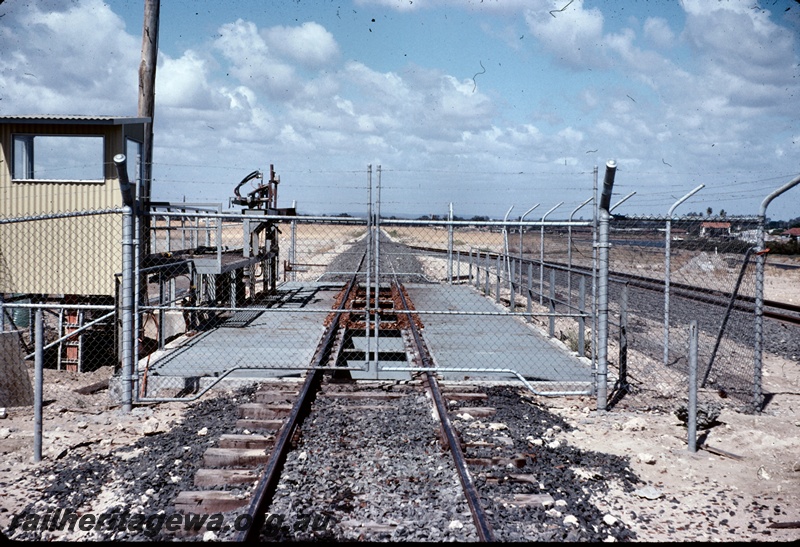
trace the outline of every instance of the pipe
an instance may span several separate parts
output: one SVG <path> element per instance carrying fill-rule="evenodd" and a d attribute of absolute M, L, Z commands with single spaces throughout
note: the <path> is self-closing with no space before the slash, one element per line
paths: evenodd
<path fill-rule="evenodd" d="M 541 219 L 542 224 L 540 228 L 540 275 L 539 304 L 543 306 L 543 275 L 544 253 L 544 222 L 547 216 L 552 212 L 563 204 L 563 200 L 553 207 L 544 214 Z"/>
<path fill-rule="evenodd" d="M 668 365 L 669 361 L 669 326 L 670 304 L 670 290 L 671 228 L 672 216 L 676 207 L 685 201 L 705 186 L 701 184 L 685 195 L 672 205 L 668 212 L 666 224 L 665 235 L 665 294 L 664 317 L 664 340 L 663 361 L 664 365 Z"/>
<path fill-rule="evenodd" d="M 636 191 L 632 191 L 634 192 L 631 192 L 621 199 L 609 209 L 609 212 L 611 212 L 620 205 L 636 194 Z"/>
<path fill-rule="evenodd" d="M 754 395 L 753 408 L 760 411 L 762 404 L 762 394 L 761 383 L 763 351 L 763 333 L 762 326 L 764 278 L 764 270 L 766 259 L 764 243 L 764 231 L 766 220 L 766 211 L 772 200 L 800 183 L 800 174 L 793 179 L 767 196 L 762 202 L 761 206 L 758 239 L 758 249 L 756 265 L 755 312 L 756 324 L 754 351 Z"/>
<path fill-rule="evenodd" d="M 608 372 L 608 362 L 607 358 L 608 346 L 608 305 L 609 237 L 609 223 L 611 216 L 608 210 L 616 171 L 616 163 L 613 159 L 606 162 L 606 170 L 600 202 L 598 233 L 598 319 L 597 323 L 598 337 L 598 344 L 597 353 L 598 357 L 597 372 L 597 410 L 606 411 L 608 390 L 607 382 Z"/>
<path fill-rule="evenodd" d="M 568 285 L 567 289 L 568 301 L 568 308 L 571 312 L 571 295 L 572 263 L 572 227 L 571 223 L 575 214 L 583 207 L 594 199 L 594 197 L 590 197 L 584 201 L 572 211 L 569 217 L 570 224 L 568 227 L 568 256 L 567 277 Z"/>
<path fill-rule="evenodd" d="M 128 413 L 132 411 L 134 370 L 133 340 L 134 336 L 133 324 L 134 304 L 134 243 L 133 239 L 134 223 L 133 209 L 135 205 L 125 166 L 125 156 L 121 154 L 114 156 L 115 162 L 120 181 L 120 188 L 124 202 L 122 223 L 123 267 L 122 266 L 121 299 L 120 311 L 122 321 L 121 344 L 121 376 L 123 387 L 122 407 L 124 412 Z"/>
<path fill-rule="evenodd" d="M 35 313 L 35 367 L 34 392 L 34 462 L 40 462 L 42 458 L 42 440 L 43 418 L 43 352 L 44 340 L 43 313 L 42 308 L 38 307 Z"/>

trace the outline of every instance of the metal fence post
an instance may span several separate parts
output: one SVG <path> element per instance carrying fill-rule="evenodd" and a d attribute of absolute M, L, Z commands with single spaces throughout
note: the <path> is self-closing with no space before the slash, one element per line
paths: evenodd
<path fill-rule="evenodd" d="M 44 339 L 43 312 L 42 308 L 37 307 L 35 313 L 35 351 L 34 406 L 34 462 L 40 462 L 42 458 L 43 405 L 43 369 Z"/>
<path fill-rule="evenodd" d="M 365 344 L 366 344 L 364 361 L 366 370 L 369 371 L 371 362 L 371 343 L 370 330 L 371 332 L 370 319 L 371 272 L 373 261 L 373 247 L 374 243 L 372 203 L 372 166 L 370 163 L 367 170 L 368 178 L 368 191 L 367 214 L 368 218 L 367 223 L 367 248 L 366 271 L 365 289 L 366 295 L 366 301 L 364 309 L 365 317 Z"/>
<path fill-rule="evenodd" d="M 526 319 L 530 322 L 532 319 L 532 286 L 533 266 L 532 262 L 529 262 L 528 265 L 527 279 L 526 302 L 526 311 L 527 315 Z"/>
<path fill-rule="evenodd" d="M 551 268 L 549 279 L 550 284 L 549 291 L 549 311 L 550 315 L 549 322 L 549 334 L 551 338 L 555 336 L 555 290 L 555 270 Z"/>
<path fill-rule="evenodd" d="M 688 380 L 689 384 L 687 429 L 688 427 L 688 448 L 690 452 L 697 452 L 696 444 L 697 440 L 696 430 L 697 418 L 697 364 L 698 338 L 697 321 L 693 320 L 690 324 L 689 331 L 689 359 Z"/>
<path fill-rule="evenodd" d="M 568 235 L 568 243 L 567 247 L 568 251 L 567 272 L 567 302 L 570 314 L 571 313 L 572 303 L 572 297 L 571 293 L 572 285 L 572 227 L 571 223 L 576 212 L 594 199 L 594 197 L 590 197 L 573 210 L 569 216 Z"/>
<path fill-rule="evenodd" d="M 540 274 L 539 301 L 540 305 L 543 305 L 543 284 L 544 262 L 544 222 L 547 216 L 552 212 L 563 204 L 563 200 L 553 207 L 544 214 L 541 219 L 540 234 Z"/>
<path fill-rule="evenodd" d="M 120 189 L 124 205 L 122 209 L 122 262 L 121 303 L 120 310 L 122 322 L 121 343 L 121 378 L 123 386 L 122 403 L 122 410 L 127 413 L 131 412 L 133 400 L 133 386 L 135 367 L 133 346 L 135 335 L 134 329 L 135 293 L 135 270 L 134 221 L 135 191 L 128 179 L 125 155 L 120 154 L 113 157 L 119 177 Z"/>
<path fill-rule="evenodd" d="M 585 357 L 585 313 L 586 291 L 586 285 L 585 276 L 581 275 L 579 279 L 579 302 L 578 333 L 578 356 Z"/>
<path fill-rule="evenodd" d="M 671 224 L 674 211 L 678 206 L 705 186 L 701 184 L 690 192 L 685 195 L 672 205 L 667 214 L 665 234 L 665 258 L 664 311 L 664 342 L 663 361 L 664 365 L 668 365 L 669 361 L 669 326 L 670 304 L 670 272 L 671 250 Z"/>
<path fill-rule="evenodd" d="M 496 269 L 496 285 L 495 302 L 498 303 L 500 302 L 500 298 L 501 276 L 501 258 L 498 256 L 496 263 L 497 268 Z"/>
<path fill-rule="evenodd" d="M 799 175 L 781 187 L 773 192 L 762 201 L 759 218 L 758 237 L 758 248 L 756 266 L 755 311 L 754 378 L 753 401 L 753 409 L 760 412 L 762 404 L 762 374 L 763 342 L 763 312 L 764 268 L 766 259 L 764 243 L 766 216 L 767 209 L 772 200 L 800 183 Z"/>
<path fill-rule="evenodd" d="M 607 356 L 608 330 L 608 313 L 609 225 L 611 216 L 608 212 L 616 169 L 616 163 L 613 159 L 606 162 L 606 170 L 598 214 L 599 218 L 598 235 L 598 267 L 599 271 L 598 286 L 598 317 L 597 321 L 598 339 L 597 394 L 597 408 L 602 411 L 606 410 L 608 388 L 607 384 L 608 368 Z"/>
<path fill-rule="evenodd" d="M 453 277 L 453 206 L 451 202 L 449 205 L 448 222 L 449 222 L 448 229 L 448 252 L 447 271 L 448 285 L 452 285 Z"/>

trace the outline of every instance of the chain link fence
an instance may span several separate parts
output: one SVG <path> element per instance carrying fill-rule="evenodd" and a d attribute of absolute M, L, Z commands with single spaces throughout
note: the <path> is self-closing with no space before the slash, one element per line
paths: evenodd
<path fill-rule="evenodd" d="M 684 397 L 688 390 L 689 326 L 697 320 L 698 336 L 697 359 L 699 386 L 709 401 L 731 396 L 736 403 L 752 409 L 761 402 L 755 401 L 757 356 L 754 352 L 757 317 L 755 311 L 756 283 L 755 252 L 760 222 L 758 217 L 628 217 L 614 218 L 611 229 L 610 298 L 615 317 L 611 326 L 618 334 L 612 338 L 615 345 L 625 344 L 624 360 L 614 364 L 627 384 L 629 399 L 640 404 L 658 406 L 676 398 Z"/>
<path fill-rule="evenodd" d="M 96 391 L 110 387 L 105 404 L 119 404 L 130 376 L 133 402 L 192 399 L 219 382 L 249 382 L 254 378 L 299 376 L 312 367 L 336 368 L 356 378 L 412 378 L 419 356 L 409 355 L 401 333 L 386 327 L 398 313 L 377 299 L 396 279 L 410 298 L 435 367 L 445 379 L 517 380 L 537 393 L 598 395 L 601 360 L 607 354 L 607 383 L 614 401 L 624 396 L 629 406 L 668 407 L 688 391 L 689 323 L 698 321 L 698 381 L 704 394 L 753 408 L 760 388 L 756 336 L 758 284 L 755 263 L 760 217 L 615 217 L 609 222 L 608 307 L 608 350 L 599 352 L 598 284 L 604 274 L 598 266 L 598 234 L 593 221 L 408 220 L 379 218 L 276 216 L 262 210 L 226 213 L 218 206 L 183 204 L 155 208 L 137 220 L 143 233 L 135 242 L 132 319 L 132 374 L 120 368 L 124 326 L 120 294 L 123 281 L 123 211 L 111 210 L 0 220 L 0 280 L 2 284 L 3 375 L 0 384 L 0 407 L 30 408 L 34 398 L 36 353 L 35 310 L 42 309 L 41 361 L 44 402 L 59 396 L 65 407 L 89 412 L 100 404 Z M 345 282 L 353 277 L 367 291 L 338 343 L 338 361 L 314 361 L 318 344 Z M 73 378 L 71 394 L 64 399 L 62 379 Z"/>
<path fill-rule="evenodd" d="M 121 268 L 120 225 L 121 211 L 115 209 L 88 211 L 33 217 L 0 219 L 0 285 L 3 291 L 0 306 L 0 338 L 2 342 L 0 358 L 0 407 L 5 412 L 33 416 L 36 401 L 46 416 L 68 411 L 80 413 L 98 413 L 112 405 L 105 390 L 119 363 L 116 302 Z M 41 390 L 37 392 L 35 379 L 41 374 Z"/>
<path fill-rule="evenodd" d="M 151 243 L 160 264 L 147 267 L 146 304 L 140 306 L 144 346 L 153 350 L 137 358 L 137 393 L 140 400 L 160 400 L 187 397 L 223 379 L 297 375 L 312 366 L 347 368 L 353 378 L 410 377 L 414 367 L 396 330 L 381 329 L 385 317 L 396 313 L 375 303 L 374 295 L 398 281 L 407 289 L 440 372 L 455 378 L 516 378 L 537 384 L 545 392 L 592 394 L 593 368 L 591 357 L 567 346 L 585 338 L 591 308 L 586 290 L 572 312 L 551 294 L 541 297 L 542 284 L 534 281 L 532 250 L 511 256 L 510 225 L 496 222 L 447 223 L 382 220 L 380 226 L 358 218 L 242 216 L 166 210 L 153 217 Z M 344 280 L 354 277 L 373 294 L 371 304 L 338 343 L 343 350 L 339 362 L 311 363 L 326 315 L 331 311 Z M 556 335 L 552 325 L 557 320 L 573 324 Z M 549 333 L 536 328 L 536 320 L 552 324 Z M 204 242 L 201 256 L 196 248 L 182 242 Z M 259 242 L 251 237 L 255 233 L 265 235 Z"/>

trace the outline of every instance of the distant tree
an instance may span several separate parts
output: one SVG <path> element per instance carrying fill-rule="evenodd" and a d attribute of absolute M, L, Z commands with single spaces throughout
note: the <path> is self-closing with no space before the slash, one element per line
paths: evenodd
<path fill-rule="evenodd" d="M 706 211 L 708 217 L 712 216 L 713 212 L 712 208 L 710 207 L 708 207 Z"/>
<path fill-rule="evenodd" d="M 726 218 L 727 214 L 725 210 L 720 208 L 719 215 L 722 218 Z"/>

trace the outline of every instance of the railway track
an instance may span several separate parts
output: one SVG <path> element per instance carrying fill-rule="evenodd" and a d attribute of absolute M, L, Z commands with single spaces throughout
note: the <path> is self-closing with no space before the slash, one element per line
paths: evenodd
<path fill-rule="evenodd" d="M 756 299 L 750 296 L 737 294 L 735 298 L 732 292 L 715 290 L 681 283 L 671 282 L 670 286 L 671 294 L 677 296 L 724 308 L 730 304 L 733 298 L 733 309 L 741 311 L 752 311 Z M 763 300 L 763 316 L 772 319 L 793 325 L 800 325 L 800 305 L 772 300 Z M 610 271 L 609 275 L 612 282 L 623 283 L 651 291 L 664 293 L 665 285 L 664 280 L 616 271 Z M 447 249 L 422 246 L 408 246 L 413 249 L 433 254 L 448 255 Z M 565 272 L 569 271 L 569 264 L 557 262 L 545 262 L 545 267 Z M 591 270 L 572 265 L 572 272 L 576 274 L 591 276 Z M 532 264 L 538 267 L 540 261 L 533 259 L 523 259 L 523 264 Z M 496 259 L 502 255 L 495 253 L 488 253 L 492 259 Z"/>
<path fill-rule="evenodd" d="M 508 436 L 509 424 L 494 420 L 499 408 L 489 405 L 490 390 L 473 386 L 441 385 L 431 368 L 433 363 L 424 341 L 423 325 L 402 285 L 396 280 L 371 296 L 352 278 L 340 293 L 303 382 L 263 382 L 250 402 L 241 404 L 235 430 L 223 436 L 204 455 L 204 467 L 195 472 L 195 489 L 180 492 L 174 502 L 176 511 L 197 514 L 228 514 L 234 541 L 297 539 L 369 540 L 408 539 L 479 541 L 531 537 L 517 529 L 525 520 L 515 512 L 537 510 L 556 521 L 561 516 L 555 495 L 547 490 L 537 459 L 549 446 L 526 438 L 524 429 Z M 366 359 L 359 339 L 369 325 L 364 309 L 381 309 L 379 327 L 382 339 L 395 338 L 404 342 L 402 353 L 395 348 L 372 357 L 417 369 L 404 380 L 352 380 L 346 366 Z M 511 388 L 503 388 L 501 400 L 510 408 L 530 409 L 532 404 Z M 552 537 L 566 537 L 562 524 L 551 523 L 541 528 Z M 626 533 L 606 524 L 602 538 Z M 529 525 L 541 524 L 541 515 Z M 577 528 L 570 522 L 568 527 L 573 534 Z"/>

